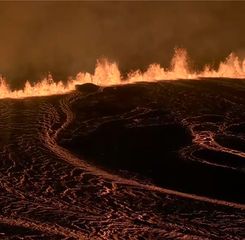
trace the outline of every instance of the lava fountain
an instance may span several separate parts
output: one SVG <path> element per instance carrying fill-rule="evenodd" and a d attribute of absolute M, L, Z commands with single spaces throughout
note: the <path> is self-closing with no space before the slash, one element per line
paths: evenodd
<path fill-rule="evenodd" d="M 79 72 L 76 77 L 65 84 L 61 81 L 55 82 L 50 74 L 38 83 L 32 84 L 28 81 L 25 84 L 24 88 L 20 90 L 11 90 L 5 78 L 0 77 L 0 98 L 21 98 L 35 96 L 43 96 L 67 93 L 75 89 L 76 84 L 93 83 L 97 85 L 103 86 L 132 83 L 142 81 L 155 81 L 167 79 L 167 80 L 188 79 L 211 78 L 213 77 L 218 78 L 245 78 L 245 59 L 241 59 L 232 52 L 223 62 L 220 62 L 218 69 L 214 69 L 207 64 L 202 71 L 192 71 L 189 66 L 189 58 L 186 49 L 175 49 L 174 55 L 173 55 L 169 69 L 160 66 L 160 64 L 154 63 L 150 65 L 145 72 L 138 70 L 128 73 L 126 78 L 123 78 L 119 69 L 117 63 L 108 61 L 107 59 L 101 59 L 97 61 L 94 74 L 84 72 Z"/>

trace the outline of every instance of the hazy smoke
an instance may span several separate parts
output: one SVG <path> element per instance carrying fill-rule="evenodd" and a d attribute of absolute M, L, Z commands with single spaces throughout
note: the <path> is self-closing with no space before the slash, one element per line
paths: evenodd
<path fill-rule="evenodd" d="M 97 58 L 104 57 L 117 61 L 122 71 L 139 68 L 145 69 L 151 62 L 157 62 L 165 66 L 169 63 L 175 46 L 186 48 L 194 62 L 195 68 L 200 67 L 205 63 L 215 64 L 223 59 L 233 51 L 244 55 L 245 47 L 245 31 L 243 25 L 245 6 L 244 2 L 158 2 L 47 2 L 0 2 L 0 72 L 6 75 L 12 85 L 19 86 L 27 80 L 35 81 L 51 70 L 55 79 L 66 79 L 70 75 L 74 75 L 80 71 L 93 71 Z"/>

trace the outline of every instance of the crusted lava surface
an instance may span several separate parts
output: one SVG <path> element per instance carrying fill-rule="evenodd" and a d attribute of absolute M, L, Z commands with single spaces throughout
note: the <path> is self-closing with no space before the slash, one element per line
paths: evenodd
<path fill-rule="evenodd" d="M 163 81 L 148 83 L 141 83 L 107 87 L 100 87 L 90 84 L 77 86 L 76 91 L 66 95 L 18 99 L 0 99 L 0 239 L 179 239 L 244 239 L 245 199 L 244 181 L 245 173 L 245 80 L 227 79 L 202 79 L 194 80 Z"/>

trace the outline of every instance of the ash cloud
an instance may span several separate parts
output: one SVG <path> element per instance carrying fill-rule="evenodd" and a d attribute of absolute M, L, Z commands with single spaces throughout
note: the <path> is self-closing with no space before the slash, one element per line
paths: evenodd
<path fill-rule="evenodd" d="M 243 15 L 245 11 L 245 3 L 241 2 L 144 2 L 8 2 L 0 2 L 0 72 L 7 76 L 12 86 L 16 87 L 21 86 L 27 79 L 35 82 L 49 71 L 53 73 L 55 79 L 66 79 L 70 75 L 74 75 L 80 71 L 93 71 L 97 58 L 104 57 L 117 61 L 123 72 L 139 68 L 143 70 L 151 63 L 156 62 L 160 63 L 164 66 L 168 66 L 175 46 L 186 48 L 193 60 L 192 65 L 196 68 L 201 68 L 206 62 L 215 65 L 232 51 L 244 56 L 245 44 L 245 32 L 243 26 Z"/>

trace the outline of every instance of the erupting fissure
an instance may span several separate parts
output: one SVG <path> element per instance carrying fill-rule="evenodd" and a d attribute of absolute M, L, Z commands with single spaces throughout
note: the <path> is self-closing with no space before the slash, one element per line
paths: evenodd
<path fill-rule="evenodd" d="M 104 59 L 98 60 L 95 69 L 94 74 L 86 73 L 81 72 L 77 74 L 76 78 L 69 81 L 65 84 L 61 81 L 57 82 L 53 81 L 51 74 L 48 77 L 33 85 L 28 81 L 25 84 L 24 89 L 12 91 L 3 77 L 0 77 L 0 98 L 21 98 L 35 96 L 42 96 L 58 94 L 63 94 L 74 90 L 77 84 L 92 83 L 103 86 L 132 83 L 142 81 L 153 81 L 164 80 L 191 79 L 219 77 L 226 78 L 245 78 L 245 59 L 239 59 L 235 54 L 231 53 L 224 61 L 220 63 L 217 70 L 213 69 L 208 65 L 205 66 L 203 70 L 198 72 L 190 70 L 188 62 L 188 55 L 186 49 L 176 49 L 173 57 L 171 61 L 171 66 L 169 69 L 161 67 L 159 64 L 151 64 L 144 73 L 139 70 L 129 73 L 126 78 L 123 78 L 117 64 Z"/>

